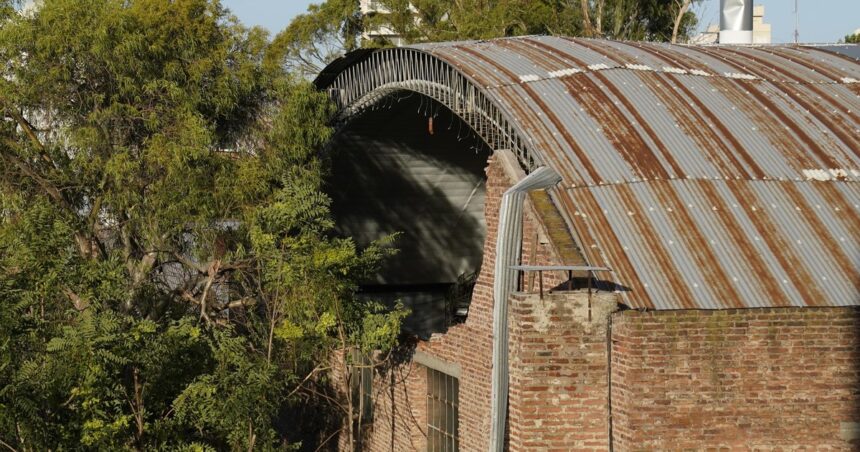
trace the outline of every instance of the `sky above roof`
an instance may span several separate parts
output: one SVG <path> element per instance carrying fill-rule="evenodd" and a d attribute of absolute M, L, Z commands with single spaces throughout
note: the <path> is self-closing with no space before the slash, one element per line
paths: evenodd
<path fill-rule="evenodd" d="M 800 12 L 800 41 L 807 43 L 835 42 L 860 27 L 860 0 L 798 0 Z M 284 28 L 293 17 L 305 11 L 308 5 L 320 2 L 311 0 L 221 0 L 228 7 L 247 25 L 259 25 L 275 33 Z M 790 0 L 760 0 L 755 3 L 766 7 L 765 22 L 772 25 L 772 38 L 774 43 L 792 42 L 795 24 L 794 2 Z M 719 23 L 719 0 L 705 0 L 697 9 L 704 29 L 708 23 Z"/>

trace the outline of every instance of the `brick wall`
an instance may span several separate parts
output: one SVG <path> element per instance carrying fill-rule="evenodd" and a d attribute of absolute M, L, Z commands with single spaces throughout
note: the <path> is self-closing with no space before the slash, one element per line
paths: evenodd
<path fill-rule="evenodd" d="M 414 451 L 426 449 L 426 370 L 420 365 L 407 361 L 401 364 L 388 366 L 381 368 L 375 377 L 373 399 L 374 406 L 372 422 L 366 431 L 365 444 L 368 451 Z"/>
<path fill-rule="evenodd" d="M 459 380 L 460 387 L 459 432 L 461 450 L 487 450 L 490 431 L 490 405 L 492 360 L 493 276 L 499 207 L 503 193 L 523 175 L 511 153 L 502 151 L 493 155 L 488 162 L 485 207 L 487 234 L 481 268 L 476 283 L 468 316 L 465 323 L 453 326 L 445 333 L 432 336 L 430 340 L 418 343 L 415 348 L 442 361 L 458 365 L 462 370 Z M 369 451 L 410 451 L 426 449 L 426 368 L 407 359 L 403 364 L 381 370 L 376 377 L 374 422 L 368 438 Z M 547 238 L 548 233 L 528 200 L 524 217 L 524 263 L 558 263 L 557 254 Z M 565 275 L 547 274 L 544 279 L 547 289 L 560 283 Z"/>
<path fill-rule="evenodd" d="M 782 450 L 803 448 L 860 449 L 851 439 L 860 437 L 860 336 L 860 308 L 793 308 L 717 311 L 650 312 L 624 311 L 609 315 L 617 305 L 615 295 L 602 293 L 592 298 L 592 320 L 587 319 L 587 297 L 581 292 L 558 292 L 544 295 L 516 293 L 510 301 L 510 392 L 508 438 L 510 450 L 667 450 L 712 448 Z M 460 447 L 464 451 L 487 450 L 490 426 L 494 246 L 499 205 L 503 193 L 521 175 L 510 155 L 498 152 L 489 162 L 485 212 L 488 228 L 483 260 L 467 321 L 413 348 L 460 369 Z M 378 370 L 374 387 L 374 420 L 366 436 L 367 451 L 426 450 L 426 369 L 407 355 Z M 572 251 L 558 246 L 558 239 L 547 233 L 547 210 L 531 197 L 525 210 L 523 262 L 533 264 L 570 263 Z M 546 274 L 545 289 L 563 283 L 565 274 Z M 527 291 L 537 291 L 537 282 L 528 277 L 523 281 Z M 606 342 L 611 334 L 611 353 Z"/>
<path fill-rule="evenodd" d="M 604 293 L 591 297 L 591 320 L 589 320 L 589 297 L 585 291 L 548 294 L 542 299 L 536 294 L 514 294 L 511 299 L 510 318 L 510 355 L 509 443 L 511 451 L 530 451 L 609 450 L 607 316 L 618 307 L 616 294 Z"/>
<path fill-rule="evenodd" d="M 819 449 L 860 450 L 860 442 L 849 442 L 859 434 L 860 354 L 860 308 L 779 308 L 723 311 L 621 312 L 612 316 L 612 404 L 614 443 L 616 450 L 670 450 L 716 448 L 772 450 Z"/>

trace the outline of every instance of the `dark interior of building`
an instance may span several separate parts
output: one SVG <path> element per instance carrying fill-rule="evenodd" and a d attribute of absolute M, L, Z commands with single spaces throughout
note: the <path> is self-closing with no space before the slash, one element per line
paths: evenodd
<path fill-rule="evenodd" d="M 362 286 L 362 293 L 389 303 L 399 300 L 419 315 L 411 315 L 404 327 L 423 338 L 433 332 L 442 331 L 453 321 L 464 316 L 474 280 L 481 263 L 486 227 L 484 219 L 485 167 L 491 151 L 460 119 L 444 107 L 424 96 L 409 92 L 400 92 L 390 96 L 340 130 L 331 147 L 332 173 L 328 188 L 333 200 L 332 208 L 339 233 L 354 238 L 359 246 L 364 246 L 389 234 L 399 234 L 395 243 L 400 252 L 387 260 L 378 274 Z"/>

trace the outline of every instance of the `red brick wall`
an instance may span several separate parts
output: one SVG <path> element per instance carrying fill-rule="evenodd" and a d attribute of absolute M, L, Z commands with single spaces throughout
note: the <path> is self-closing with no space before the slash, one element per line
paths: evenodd
<path fill-rule="evenodd" d="M 516 294 L 511 298 L 510 321 L 510 355 L 509 443 L 511 451 L 564 451 L 571 450 L 592 451 L 609 449 L 607 316 L 617 308 L 617 295 L 606 293 L 595 295 L 591 301 L 591 320 L 589 321 L 589 297 L 585 291 L 548 294 L 542 299 L 536 294 Z"/>
<path fill-rule="evenodd" d="M 592 321 L 588 323 L 583 294 L 559 292 L 541 299 L 534 295 L 515 294 L 511 301 L 509 444 L 510 450 L 606 450 L 613 445 L 615 450 L 664 450 L 718 448 L 796 449 L 801 447 L 847 449 L 856 446 L 844 438 L 860 436 L 860 408 L 857 403 L 860 392 L 859 309 L 788 308 L 726 311 L 641 312 L 627 311 L 609 315 L 615 304 L 614 294 L 601 294 L 593 299 Z M 485 212 L 488 228 L 483 261 L 466 322 L 417 345 L 418 350 L 460 367 L 460 450 L 487 450 L 490 427 L 492 316 L 492 291 L 498 209 L 502 194 L 516 179 L 509 156 L 498 154 L 489 161 Z M 375 419 L 366 438 L 369 451 L 413 451 L 426 449 L 426 368 L 405 358 L 399 365 L 385 367 L 375 376 Z M 547 265 L 561 261 L 535 209 L 527 206 L 524 227 L 523 262 Z M 565 275 L 545 275 L 545 288 L 559 284 Z M 611 333 L 611 357 L 606 341 Z M 609 417 L 610 397 L 612 414 L 611 436 Z"/>
<path fill-rule="evenodd" d="M 426 369 L 422 366 L 409 362 L 400 365 L 386 366 L 375 375 L 373 399 L 374 407 L 373 420 L 366 432 L 365 443 L 367 451 L 414 451 L 426 449 Z"/>
<path fill-rule="evenodd" d="M 612 316 L 612 408 L 615 450 L 669 450 L 715 448 L 746 449 L 860 449 L 860 443 L 847 441 L 858 433 L 860 381 L 860 311 L 856 308 L 781 308 L 722 311 L 620 312 Z"/>
<path fill-rule="evenodd" d="M 473 294 L 468 317 L 465 323 L 451 327 L 445 334 L 434 335 L 429 341 L 419 343 L 416 348 L 445 362 L 459 365 L 462 370 L 459 380 L 460 387 L 459 432 L 461 450 L 487 450 L 489 440 L 492 354 L 493 292 L 493 274 L 499 209 L 502 195 L 518 178 L 515 158 L 510 153 L 497 153 L 488 161 L 485 209 L 487 233 L 482 264 Z M 369 437 L 369 451 L 410 451 L 426 449 L 426 368 L 417 364 L 408 362 L 387 370 L 376 377 L 376 406 L 372 431 Z M 540 238 L 547 236 L 534 212 L 527 206 L 524 224 L 524 248 L 530 251 L 523 256 L 526 263 L 556 263 L 555 254 L 550 244 Z M 562 275 L 546 275 L 546 287 L 560 283 Z"/>

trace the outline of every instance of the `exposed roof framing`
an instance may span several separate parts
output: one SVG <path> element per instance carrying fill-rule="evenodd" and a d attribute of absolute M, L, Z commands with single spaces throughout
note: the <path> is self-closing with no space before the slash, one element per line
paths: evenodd
<path fill-rule="evenodd" d="M 778 306 L 860 305 L 860 65 L 850 52 L 803 46 L 713 46 L 699 47 L 547 37 L 524 37 L 486 41 L 432 44 L 354 53 L 331 65 L 317 80 L 318 87 L 330 89 L 345 121 L 396 92 L 407 90 L 430 96 L 462 117 L 492 148 L 514 150 L 527 172 L 543 164 L 559 172 L 564 182 L 549 192 L 576 237 L 589 265 L 612 267 L 612 278 L 630 307 L 652 309 L 714 309 Z"/>

